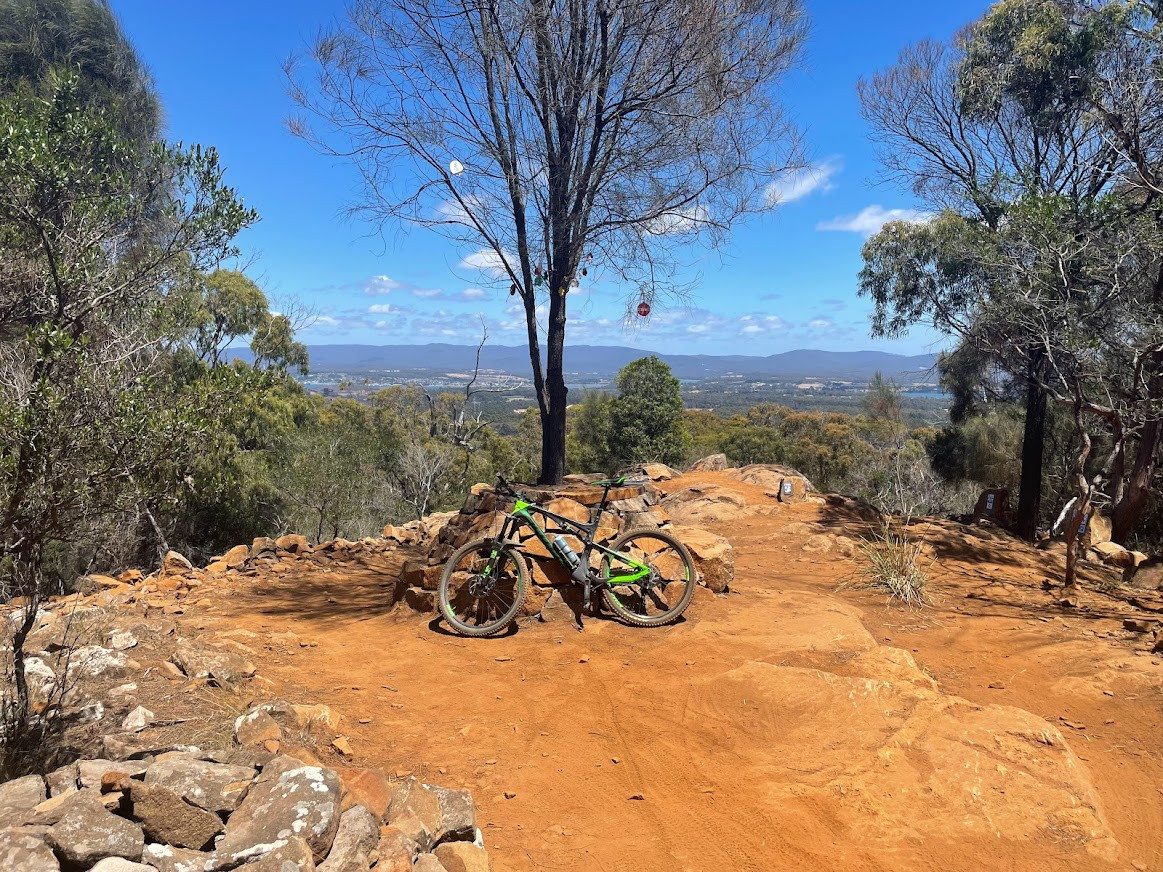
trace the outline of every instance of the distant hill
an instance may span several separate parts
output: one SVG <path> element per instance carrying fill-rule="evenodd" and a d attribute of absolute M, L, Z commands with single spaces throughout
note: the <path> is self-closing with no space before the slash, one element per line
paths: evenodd
<path fill-rule="evenodd" d="M 611 378 L 630 361 L 654 353 L 670 365 L 675 375 L 685 379 L 717 378 L 734 374 L 755 377 L 865 381 L 878 371 L 901 382 L 935 381 L 935 355 L 902 355 L 876 351 L 853 351 L 839 352 L 803 349 L 768 356 L 667 354 L 625 347 L 579 345 L 566 347 L 565 370 L 569 377 Z M 473 369 L 476 346 L 445 344 L 409 345 L 372 345 L 336 344 L 309 346 L 312 372 L 345 372 L 355 374 L 384 370 L 419 369 L 462 371 Z M 523 346 L 486 345 L 481 354 L 481 367 L 527 377 L 530 372 L 528 350 Z"/>

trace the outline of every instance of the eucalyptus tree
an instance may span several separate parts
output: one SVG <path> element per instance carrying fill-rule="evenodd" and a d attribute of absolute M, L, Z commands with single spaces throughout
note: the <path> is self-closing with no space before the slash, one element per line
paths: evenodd
<path fill-rule="evenodd" d="M 569 292 L 599 268 L 628 287 L 630 306 L 684 290 L 676 279 L 675 258 L 697 238 L 717 243 L 740 216 L 772 205 L 772 179 L 798 160 L 797 137 L 778 105 L 776 89 L 799 56 L 807 22 L 799 0 L 353 0 L 345 22 L 320 35 L 308 56 L 288 62 L 292 96 L 306 112 L 291 122 L 292 130 L 325 151 L 354 161 L 366 185 L 359 209 L 374 220 L 434 228 L 471 247 L 464 263 L 487 269 L 521 304 L 542 429 L 541 482 L 559 483 L 565 471 L 567 391 L 563 366 Z"/>
<path fill-rule="evenodd" d="M 0 0 L 0 91 L 22 90 L 43 94 L 53 87 L 53 80 L 62 74 L 78 76 L 78 94 L 85 105 L 100 106 L 129 141 L 146 149 L 160 133 L 163 113 L 152 78 L 119 24 L 108 0 Z"/>
<path fill-rule="evenodd" d="M 998 4 L 983 21 L 957 35 L 949 46 L 928 40 L 905 49 L 894 66 L 860 82 L 859 95 L 889 179 L 907 184 L 931 209 L 957 217 L 925 231 L 889 225 L 868 244 L 861 289 L 875 297 L 881 313 L 874 322 L 874 335 L 895 335 L 917 321 L 928 321 L 942 331 L 961 335 L 984 289 L 973 273 L 974 246 L 1004 225 L 1009 208 L 1029 193 L 1085 198 L 1100 193 L 1114 178 L 1120 160 L 1095 119 L 1070 85 L 1077 77 L 1038 80 L 1017 95 L 991 91 L 989 59 L 981 44 L 992 32 L 989 25 L 1018 5 L 1024 9 L 1048 5 L 1021 1 Z M 1019 535 L 1033 540 L 1040 514 L 1047 395 L 1041 385 L 1045 363 L 1034 341 L 1022 356 L 1027 370 L 1013 373 L 1026 384 L 1026 409 L 1017 523 Z M 911 297 L 899 292 L 887 307 L 883 286 L 908 245 L 933 268 L 924 276 L 930 294 Z M 1077 35 L 1069 44 L 1071 63 L 1079 67 L 1090 61 L 1096 39 L 1090 33 Z M 923 274 L 914 267 L 898 274 L 902 287 Z"/>
<path fill-rule="evenodd" d="M 1050 397 L 1072 416 L 1080 448 L 1073 464 L 1075 521 L 1082 521 L 1095 498 L 1107 499 L 1120 522 L 1115 534 L 1124 541 L 1141 511 L 1157 452 L 1163 354 L 1163 223 L 1158 201 L 1161 117 L 1157 99 L 1159 28 L 1151 8 L 1141 4 L 1004 1 L 948 48 L 921 53 L 949 60 L 933 67 L 941 76 L 912 75 L 907 64 L 865 86 L 865 106 L 884 136 L 901 146 L 884 160 L 890 169 L 912 180 L 915 190 L 945 210 L 926 226 L 889 225 L 866 246 L 861 288 L 877 302 L 874 330 L 890 333 L 923 318 L 964 339 L 1028 386 L 1029 396 Z M 1028 469 L 1041 468 L 1041 437 L 1031 431 L 1031 419 L 1046 414 L 1028 400 L 1022 482 L 1023 505 L 1027 505 Z M 1073 582 L 1078 523 L 1070 523 L 1067 583 Z M 1104 457 L 1093 456 L 1097 426 L 1109 448 Z M 1129 456 L 1136 442 L 1135 460 L 1128 474 Z M 920 99 L 904 99 L 919 88 Z"/>
<path fill-rule="evenodd" d="M 223 403 L 216 381 L 185 385 L 175 378 L 164 340 L 173 330 L 172 298 L 193 271 L 206 270 L 235 253 L 232 237 L 255 218 L 224 183 L 215 151 L 156 144 L 144 153 L 102 109 L 88 104 L 79 78 L 61 75 L 44 96 L 17 95 L 0 100 L 0 595 L 24 597 L 24 620 L 16 627 L 13 645 L 17 720 L 29 710 L 22 646 L 35 621 L 38 603 L 55 588 L 46 564 L 55 545 L 98 536 L 116 516 L 140 504 L 144 495 L 182 487 L 186 465 Z"/>

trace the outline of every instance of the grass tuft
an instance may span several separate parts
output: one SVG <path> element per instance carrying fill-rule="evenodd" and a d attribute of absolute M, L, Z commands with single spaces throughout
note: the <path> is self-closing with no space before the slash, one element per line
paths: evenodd
<path fill-rule="evenodd" d="M 912 538 L 894 529 L 887 523 L 858 547 L 863 561 L 861 576 L 852 586 L 885 590 L 893 598 L 911 606 L 919 607 L 928 604 L 929 598 L 926 592 L 927 574 L 921 565 L 923 555 L 924 543 L 922 539 Z"/>

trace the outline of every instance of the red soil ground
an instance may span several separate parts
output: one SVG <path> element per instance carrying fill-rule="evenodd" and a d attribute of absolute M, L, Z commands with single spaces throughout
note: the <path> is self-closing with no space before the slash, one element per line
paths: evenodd
<path fill-rule="evenodd" d="M 1138 611 L 1116 593 L 1088 592 L 1078 611 L 1063 611 L 1041 582 L 1057 576 L 1054 559 L 1008 540 L 967 537 L 955 524 L 930 527 L 932 605 L 918 610 L 887 603 L 882 593 L 842 584 L 857 579 L 858 560 L 802 551 L 805 522 L 854 536 L 854 521 L 818 504 L 779 506 L 762 490 L 713 472 L 666 484 L 671 492 L 694 480 L 743 493 L 753 510 L 708 527 L 730 538 L 736 549 L 736 579 L 729 597 L 699 596 L 684 623 L 660 630 L 633 629 L 604 619 L 588 619 L 583 633 L 563 623 L 537 624 L 489 641 L 455 637 L 401 606 L 385 609 L 391 565 L 381 561 L 328 572 L 312 570 L 246 588 L 182 618 L 207 627 L 244 627 L 269 640 L 254 660 L 279 695 L 329 704 L 340 712 L 359 762 L 472 789 L 495 871 L 537 870 L 982 870 L 1163 869 L 1163 666 L 1140 636 L 1122 630 L 1122 617 L 1161 604 L 1141 601 Z M 277 634 L 288 630 L 307 647 L 282 645 Z"/>

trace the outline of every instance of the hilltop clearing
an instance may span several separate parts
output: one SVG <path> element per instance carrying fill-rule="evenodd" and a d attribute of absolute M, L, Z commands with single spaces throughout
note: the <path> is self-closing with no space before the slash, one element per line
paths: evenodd
<path fill-rule="evenodd" d="M 340 566 L 304 562 L 275 577 L 236 577 L 212 583 L 174 619 L 189 631 L 247 630 L 247 654 L 278 695 L 322 702 L 345 715 L 352 755 L 361 763 L 467 785 L 478 800 L 479 819 L 495 870 L 914 869 L 1163 869 L 1157 833 L 1163 830 L 1163 755 L 1159 753 L 1163 667 L 1139 628 L 1163 608 L 1158 592 L 1138 592 L 1131 603 L 1095 568 L 1078 609 L 1062 610 L 1042 582 L 1061 577 L 1060 557 L 1029 548 L 996 531 L 940 522 L 915 529 L 929 541 L 932 606 L 917 611 L 886 603 L 881 593 L 843 585 L 858 577 L 853 545 L 870 527 L 857 504 L 839 499 L 780 504 L 767 488 L 730 471 L 694 473 L 660 485 L 670 495 L 693 491 L 701 500 L 662 501 L 669 512 L 731 539 L 736 573 L 727 597 L 699 596 L 683 623 L 654 632 L 590 618 L 580 633 L 567 621 L 527 622 L 512 634 L 487 641 L 456 638 L 388 594 L 401 570 L 400 557 L 371 550 Z"/>

